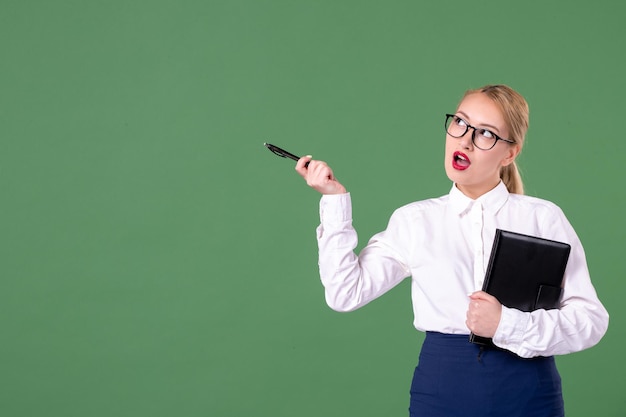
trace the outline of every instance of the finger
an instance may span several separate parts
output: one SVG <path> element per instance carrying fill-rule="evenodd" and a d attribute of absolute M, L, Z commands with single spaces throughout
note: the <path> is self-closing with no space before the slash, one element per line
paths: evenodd
<path fill-rule="evenodd" d="M 309 172 L 307 176 L 307 182 L 312 186 L 323 186 L 333 179 L 333 175 L 332 171 L 328 165 L 320 161 L 313 161 L 309 167 Z"/>
<path fill-rule="evenodd" d="M 469 296 L 471 300 L 476 301 L 482 300 L 484 301 L 493 302 L 497 302 L 497 299 L 491 295 L 483 291 L 478 291 L 473 293 Z"/>
<path fill-rule="evenodd" d="M 297 161 L 295 169 L 301 176 L 305 177 L 307 173 L 308 165 L 312 159 L 312 155 L 309 155 L 302 157 Z"/>

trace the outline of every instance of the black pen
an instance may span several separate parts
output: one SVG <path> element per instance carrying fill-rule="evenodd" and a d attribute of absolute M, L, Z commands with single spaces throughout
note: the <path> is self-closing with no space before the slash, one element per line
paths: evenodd
<path fill-rule="evenodd" d="M 264 147 L 265 146 L 272 152 L 278 156 L 285 158 L 289 158 L 295 161 L 297 161 L 301 158 L 276 146 L 268 143 L 264 143 Z M 305 162 L 305 167 L 308 167 L 309 163 L 308 161 L 306 164 Z"/>

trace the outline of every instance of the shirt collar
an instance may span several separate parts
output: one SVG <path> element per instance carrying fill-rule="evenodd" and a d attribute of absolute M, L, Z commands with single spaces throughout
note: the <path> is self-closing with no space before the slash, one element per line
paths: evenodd
<path fill-rule="evenodd" d="M 485 211 L 492 213 L 496 213 L 505 203 L 509 197 L 509 193 L 506 187 L 501 180 L 500 183 L 493 189 L 474 200 L 468 197 L 464 194 L 453 184 L 452 188 L 449 195 L 449 203 L 454 213 L 460 215 L 469 210 L 478 201 L 483 207 Z"/>

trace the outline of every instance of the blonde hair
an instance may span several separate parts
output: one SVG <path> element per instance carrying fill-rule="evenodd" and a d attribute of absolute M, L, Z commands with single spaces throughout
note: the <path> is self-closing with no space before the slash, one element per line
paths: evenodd
<path fill-rule="evenodd" d="M 529 123 L 529 107 L 524 97 L 511 88 L 505 85 L 488 85 L 478 89 L 469 90 L 464 94 L 463 98 L 471 94 L 482 93 L 486 95 L 498 106 L 502 113 L 509 132 L 508 139 L 512 140 L 518 145 L 521 153 Z M 522 179 L 515 160 L 512 163 L 501 168 L 500 177 L 510 193 L 520 194 L 524 194 L 524 188 Z"/>

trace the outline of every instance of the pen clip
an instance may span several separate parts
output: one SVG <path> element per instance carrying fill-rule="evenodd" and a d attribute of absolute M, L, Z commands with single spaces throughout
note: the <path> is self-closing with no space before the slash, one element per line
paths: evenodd
<path fill-rule="evenodd" d="M 273 153 L 278 156 L 285 158 L 289 158 L 295 161 L 297 161 L 301 158 L 297 156 L 288 152 L 281 148 L 274 145 L 268 143 L 264 143 L 264 147 L 265 146 Z M 309 163 L 307 162 L 304 167 L 308 167 Z"/>
<path fill-rule="evenodd" d="M 265 146 L 273 153 L 278 156 L 285 158 L 289 158 L 293 159 L 294 155 L 274 145 L 268 143 L 264 143 Z"/>

